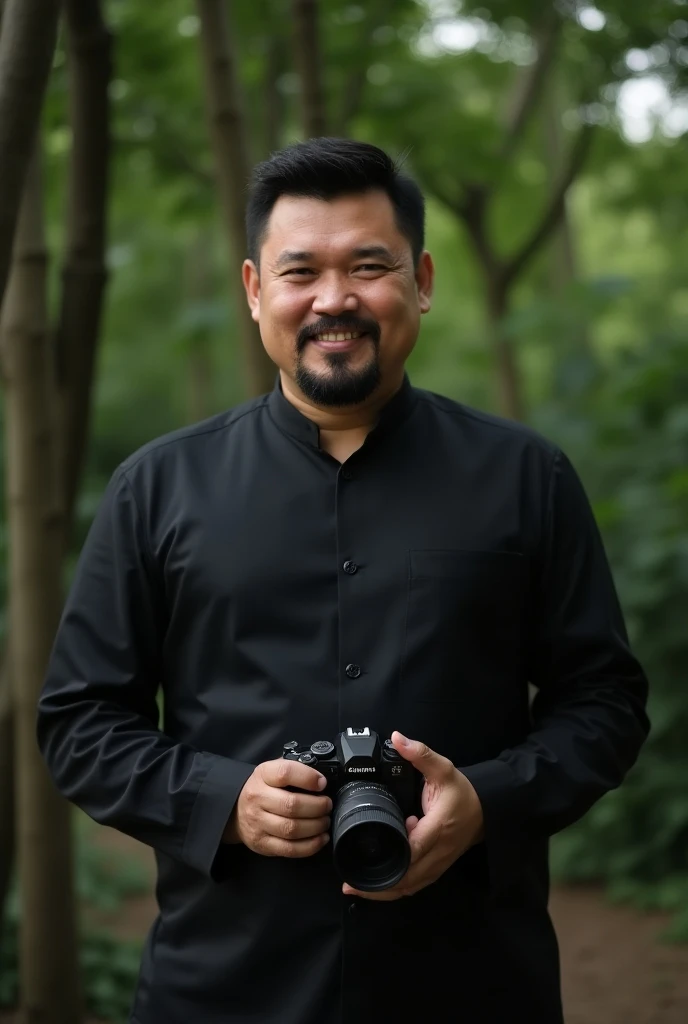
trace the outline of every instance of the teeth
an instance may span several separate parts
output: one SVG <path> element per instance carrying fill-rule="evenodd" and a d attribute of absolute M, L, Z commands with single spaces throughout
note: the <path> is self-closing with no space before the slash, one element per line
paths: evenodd
<path fill-rule="evenodd" d="M 361 332 L 331 333 L 317 334 L 315 340 L 328 342 L 333 341 L 338 341 L 352 340 L 361 336 Z"/>

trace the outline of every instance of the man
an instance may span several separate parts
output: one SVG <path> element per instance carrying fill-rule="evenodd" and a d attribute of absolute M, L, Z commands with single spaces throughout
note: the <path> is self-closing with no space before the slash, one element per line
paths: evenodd
<path fill-rule="evenodd" d="M 646 680 L 629 647 L 603 548 L 581 484 L 563 453 L 532 431 L 411 386 L 403 368 L 431 302 L 434 264 L 424 247 L 423 200 L 417 187 L 375 146 L 338 139 L 317 139 L 289 147 L 255 169 L 247 216 L 248 252 L 243 278 L 248 302 L 279 375 L 272 393 L 148 444 L 116 470 L 86 541 L 61 623 L 39 709 L 37 737 L 59 789 L 95 819 L 151 845 L 157 853 L 159 915 L 147 940 L 131 1024 L 372 1024 L 384 1017 L 497 1024 L 516 1018 L 534 1024 L 561 1022 L 557 944 L 548 914 L 547 837 L 580 817 L 600 795 L 619 784 L 647 736 Z M 337 879 L 328 842 L 332 802 L 315 767 L 280 758 L 284 741 L 333 740 L 341 729 L 373 728 L 424 774 L 423 815 L 406 819 L 413 863 L 396 887 L 377 893 L 357 892 Z M 158 729 L 157 691 L 164 693 L 164 727 Z M 529 708 L 529 682 L 538 694 Z"/>

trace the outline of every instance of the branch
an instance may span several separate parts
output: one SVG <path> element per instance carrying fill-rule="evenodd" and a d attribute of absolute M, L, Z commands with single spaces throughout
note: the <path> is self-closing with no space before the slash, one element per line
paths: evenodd
<path fill-rule="evenodd" d="M 452 197 L 437 180 L 425 174 L 424 178 L 428 184 L 428 190 L 455 216 L 463 222 L 485 275 L 491 281 L 501 280 L 504 268 L 490 243 L 486 229 L 486 218 L 490 192 L 487 186 L 466 182 L 461 183 L 463 195 L 459 198 Z"/>
<path fill-rule="evenodd" d="M 60 0 L 5 0 L 0 39 L 0 156 L 2 163 L 0 198 L 0 306 L 7 281 L 12 255 L 12 247 L 24 182 L 39 124 L 40 113 L 52 63 L 56 40 Z"/>
<path fill-rule="evenodd" d="M 593 126 L 585 123 L 579 130 L 571 149 L 568 162 L 538 224 L 522 247 L 507 263 L 504 269 L 504 282 L 507 287 L 521 274 L 528 263 L 558 226 L 564 213 L 566 197 L 569 189 L 581 171 L 587 158 L 593 135 Z"/>
<path fill-rule="evenodd" d="M 517 146 L 541 95 L 554 55 L 561 28 L 561 22 L 552 8 L 546 15 L 540 28 L 535 34 L 537 45 L 537 56 L 535 62 L 526 69 L 519 77 L 513 102 L 506 119 L 505 136 L 500 153 L 500 159 L 505 160 L 509 158 Z"/>

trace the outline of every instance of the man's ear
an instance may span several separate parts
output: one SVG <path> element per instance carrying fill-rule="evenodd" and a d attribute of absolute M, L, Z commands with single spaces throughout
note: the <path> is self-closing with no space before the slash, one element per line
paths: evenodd
<path fill-rule="evenodd" d="M 417 286 L 420 310 L 422 314 L 427 313 L 431 307 L 431 300 L 434 284 L 434 266 L 432 258 L 429 251 L 425 250 L 421 253 L 415 273 L 415 278 Z"/>
<path fill-rule="evenodd" d="M 252 260 L 246 259 L 243 264 L 242 269 L 242 278 L 249 306 L 253 320 L 258 324 L 260 315 L 260 282 L 259 271 Z"/>

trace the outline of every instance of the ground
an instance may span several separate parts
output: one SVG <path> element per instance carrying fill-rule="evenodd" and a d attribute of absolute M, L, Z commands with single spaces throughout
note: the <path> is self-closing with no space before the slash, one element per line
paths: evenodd
<path fill-rule="evenodd" d="M 670 946 L 660 942 L 659 937 L 668 920 L 661 914 L 640 914 L 629 909 L 609 905 L 599 889 L 587 886 L 573 888 L 555 887 L 552 894 L 551 911 L 561 946 L 562 980 L 566 1024 L 686 1024 L 688 1020 L 688 947 Z M 138 937 L 145 933 L 155 914 L 153 895 L 129 900 L 105 921 L 121 937 Z M 152 857 L 148 849 L 120 834 L 104 828 L 99 830 L 99 841 L 109 847 L 141 857 L 152 867 Z M 14 1024 L 11 1016 L 0 1015 L 0 1024 Z"/>

